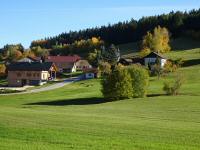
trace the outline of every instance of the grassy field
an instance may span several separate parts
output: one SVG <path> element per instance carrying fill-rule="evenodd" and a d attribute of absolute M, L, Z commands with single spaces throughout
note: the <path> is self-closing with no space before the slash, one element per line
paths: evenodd
<path fill-rule="evenodd" d="M 106 102 L 102 97 L 100 90 L 101 88 L 99 80 L 82 81 L 66 86 L 63 88 L 45 92 L 25 95 L 0 96 L 0 149 L 5 150 L 38 150 L 93 149 L 113 149 L 122 150 L 126 149 L 135 150 L 200 150 L 200 64 L 194 63 L 190 63 L 192 64 L 182 68 L 176 73 L 183 73 L 186 80 L 179 96 L 165 96 L 162 90 L 163 82 L 170 79 L 172 75 L 168 77 L 163 77 L 160 81 L 155 77 L 151 78 L 148 93 L 148 97 L 144 98 L 110 102 Z M 197 49 L 192 50 L 187 50 L 182 52 L 178 51 L 170 53 L 167 57 L 175 58 L 179 55 L 184 56 L 188 61 L 200 58 L 200 54 Z"/>

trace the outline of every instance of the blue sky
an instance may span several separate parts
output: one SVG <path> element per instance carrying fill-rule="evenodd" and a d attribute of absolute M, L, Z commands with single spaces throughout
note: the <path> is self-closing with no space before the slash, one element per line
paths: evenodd
<path fill-rule="evenodd" d="M 173 10 L 180 10 L 182 11 L 200 8 L 200 0 L 134 0 L 67 0 L 1 0 L 0 5 L 0 47 L 3 47 L 3 45 L 8 44 L 22 43 L 25 47 L 29 47 L 31 41 L 34 40 L 40 39 L 45 37 L 57 35 L 62 32 L 66 31 L 83 29 L 97 26 L 106 25 L 109 23 L 116 23 L 120 21 L 130 20 L 131 18 L 138 19 L 144 16 L 156 15 L 158 14 L 167 13 Z"/>

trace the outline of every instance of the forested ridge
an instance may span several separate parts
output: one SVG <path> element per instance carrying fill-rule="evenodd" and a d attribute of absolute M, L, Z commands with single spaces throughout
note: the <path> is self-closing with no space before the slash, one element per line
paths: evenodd
<path fill-rule="evenodd" d="M 172 12 L 168 14 L 157 15 L 157 16 L 144 17 L 137 21 L 137 20 L 132 19 L 129 21 L 121 22 L 112 25 L 104 26 L 93 28 L 77 31 L 66 33 L 62 33 L 59 35 L 54 37 L 50 37 L 32 42 L 30 47 L 40 46 L 41 48 L 52 49 L 54 45 L 58 45 L 71 44 L 75 42 L 75 41 L 91 39 L 93 37 L 98 37 L 107 43 L 111 44 L 111 43 L 116 45 L 121 44 L 138 41 L 142 39 L 147 32 L 152 30 L 159 25 L 162 27 L 166 27 L 170 32 L 172 37 L 176 38 L 176 37 L 188 35 L 199 38 L 200 24 L 200 9 L 198 10 L 192 10 L 188 12 L 182 12 L 178 11 L 176 12 Z"/>
<path fill-rule="evenodd" d="M 168 44 L 170 40 L 180 37 L 191 37 L 200 40 L 200 9 L 198 10 L 192 10 L 188 12 L 182 12 L 178 11 L 176 12 L 172 12 L 168 14 L 164 14 L 156 16 L 144 17 L 137 21 L 138 20 L 131 19 L 130 21 L 120 22 L 116 24 L 105 26 L 88 29 L 66 33 L 63 33 L 57 36 L 53 37 L 48 37 L 43 39 L 37 40 L 32 42 L 29 49 L 24 49 L 23 45 L 19 44 L 12 45 L 5 45 L 0 51 L 0 62 L 5 61 L 7 62 L 14 61 L 27 56 L 35 57 L 36 56 L 38 57 L 50 55 L 72 55 L 76 54 L 82 57 L 87 58 L 91 56 L 95 55 L 104 48 L 106 52 L 112 44 L 116 45 L 125 44 L 132 42 L 137 42 L 141 50 L 146 50 L 145 53 L 153 49 L 152 48 L 149 44 L 144 42 L 145 37 L 150 37 L 154 35 L 149 33 L 154 31 L 154 29 L 158 27 L 165 28 L 167 35 L 162 36 L 159 40 L 166 41 L 166 37 L 170 38 L 166 43 Z M 159 39 L 157 35 L 156 38 L 152 38 L 151 40 L 153 43 Z M 157 50 L 161 49 L 162 44 L 153 48 Z"/>

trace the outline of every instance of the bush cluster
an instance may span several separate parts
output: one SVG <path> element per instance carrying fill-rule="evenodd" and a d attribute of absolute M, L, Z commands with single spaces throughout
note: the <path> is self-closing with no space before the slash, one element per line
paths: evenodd
<path fill-rule="evenodd" d="M 134 97 L 134 98 L 143 97 L 146 95 L 147 88 L 149 79 L 149 75 L 147 71 L 147 70 L 140 66 L 136 65 L 133 65 L 128 67 L 118 66 L 107 76 L 102 80 L 102 92 L 104 97 L 108 99 L 115 99 L 113 100 L 124 99 Z"/>
<path fill-rule="evenodd" d="M 184 81 L 183 76 L 181 75 L 177 75 L 175 79 L 172 83 L 168 82 L 164 82 L 163 90 L 164 90 L 167 95 L 178 95 L 181 87 Z"/>

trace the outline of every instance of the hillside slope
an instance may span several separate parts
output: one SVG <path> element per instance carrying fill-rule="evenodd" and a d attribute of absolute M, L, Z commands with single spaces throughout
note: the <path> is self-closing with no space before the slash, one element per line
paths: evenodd
<path fill-rule="evenodd" d="M 183 38 L 172 39 L 170 43 L 170 45 L 172 49 L 171 51 L 173 52 L 174 51 L 179 51 L 195 49 L 200 48 L 200 42 L 199 40 L 195 40 L 190 38 L 181 37 Z M 121 55 L 125 57 L 130 57 L 136 55 L 137 55 L 140 50 L 140 47 L 141 43 L 139 42 L 135 42 L 137 43 L 130 43 L 119 45 L 117 46 L 119 47 L 121 51 Z M 189 55 L 187 52 L 186 55 L 188 54 L 189 57 Z M 181 55 L 183 55 L 182 53 Z"/>
<path fill-rule="evenodd" d="M 7 150 L 31 150 L 40 149 L 44 150 L 89 149 L 103 150 L 112 149 L 125 150 L 123 149 L 140 150 L 200 150 L 200 88 L 200 63 L 195 64 L 191 63 L 186 67 L 179 69 L 177 73 L 182 73 L 185 77 L 185 82 L 180 92 L 180 96 L 166 96 L 162 90 L 163 82 L 170 79 L 174 74 L 163 77 L 159 80 L 155 77 L 151 77 L 148 92 L 148 97 L 144 98 L 124 100 L 122 101 L 107 102 L 102 97 L 100 90 L 100 80 L 91 80 L 78 82 L 53 91 L 22 95 L 0 96 L 0 149 Z M 199 48 L 191 50 L 169 52 L 168 57 L 172 58 L 181 57 L 189 61 L 200 59 L 200 55 Z"/>

